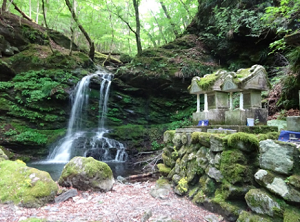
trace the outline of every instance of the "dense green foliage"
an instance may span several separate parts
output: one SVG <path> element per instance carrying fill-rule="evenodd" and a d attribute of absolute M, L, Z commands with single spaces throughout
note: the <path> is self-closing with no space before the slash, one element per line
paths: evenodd
<path fill-rule="evenodd" d="M 128 24 L 134 29 L 136 25 L 132 1 L 117 1 L 113 0 L 105 1 L 97 1 L 93 0 L 89 1 L 77 0 L 71 2 L 81 24 L 87 31 L 96 45 L 97 51 L 107 52 L 111 51 L 121 53 L 136 54 L 135 37 L 127 25 Z M 167 19 L 159 1 L 150 1 L 144 0 L 140 2 L 141 36 L 143 48 L 158 46 L 174 40 L 175 36 L 172 31 L 172 27 L 171 23 L 176 25 L 176 29 L 181 34 L 192 19 L 196 12 L 197 8 L 197 1 L 193 0 L 171 1 L 173 0 L 163 1 L 171 18 L 171 22 Z M 46 13 L 48 26 L 53 29 L 60 31 L 71 37 L 70 27 L 74 30 L 75 42 L 81 47 L 87 49 L 87 43 L 84 37 L 72 19 L 71 14 L 64 1 L 60 0 L 58 1 L 46 1 Z M 22 11 L 40 25 L 44 25 L 43 15 L 41 7 L 41 1 L 37 0 L 26 1 L 20 0 L 14 1 Z M 18 14 L 11 4 L 8 3 L 8 10 L 13 13 Z M 35 38 L 32 32 L 28 34 Z"/>

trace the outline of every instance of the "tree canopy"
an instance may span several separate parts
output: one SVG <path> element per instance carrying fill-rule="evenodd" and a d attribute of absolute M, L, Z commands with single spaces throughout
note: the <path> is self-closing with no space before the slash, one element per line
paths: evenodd
<path fill-rule="evenodd" d="M 162 5 L 159 0 L 96 0 L 72 0 L 68 1 L 62 0 L 44 0 L 44 14 L 43 16 L 42 0 L 14 0 L 13 3 L 29 18 L 41 25 L 46 26 L 44 17 L 46 17 L 48 27 L 64 33 L 71 38 L 72 36 L 72 30 L 74 30 L 74 40 L 76 44 L 88 51 L 91 43 L 94 42 L 97 51 L 104 52 L 124 53 L 133 55 L 137 53 L 137 45 L 135 32 L 140 29 L 140 48 L 156 47 L 171 41 L 175 39 L 175 33 L 181 34 L 191 21 L 197 10 L 198 0 L 165 0 Z M 20 14 L 20 12 L 16 11 L 10 0 L 2 0 L 2 11 L 6 10 L 16 14 Z M 78 21 L 91 38 L 90 43 L 80 29 L 77 23 Z M 72 19 L 72 12 L 76 15 L 78 20 L 77 22 Z M 71 11 L 66 2 L 70 2 L 70 6 L 74 9 Z M 139 23 L 135 20 L 139 12 Z M 135 1 L 138 8 L 134 7 Z"/>

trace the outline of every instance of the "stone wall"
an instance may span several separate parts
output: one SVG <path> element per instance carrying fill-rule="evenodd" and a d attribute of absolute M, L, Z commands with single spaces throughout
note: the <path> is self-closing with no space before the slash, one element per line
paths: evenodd
<path fill-rule="evenodd" d="M 228 135 L 199 132 L 187 133 L 189 132 L 166 131 L 164 134 L 165 147 L 162 154 L 163 164 L 158 165 L 159 170 L 173 183 L 175 192 L 179 195 L 187 195 L 194 203 L 221 214 L 229 221 L 300 221 L 300 191 L 299 148 L 295 144 L 279 142 L 277 141 L 278 133 L 274 132 L 263 134 L 249 134 L 241 132 Z"/>

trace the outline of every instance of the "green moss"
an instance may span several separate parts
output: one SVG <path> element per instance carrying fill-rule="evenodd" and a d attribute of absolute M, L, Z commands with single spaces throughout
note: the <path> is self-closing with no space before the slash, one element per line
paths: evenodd
<path fill-rule="evenodd" d="M 251 134 L 244 133 L 242 132 L 237 132 L 239 133 L 235 133 L 228 136 L 228 145 L 234 148 L 235 148 L 237 143 L 243 141 L 245 143 L 250 145 L 251 146 L 258 148 L 259 146 L 259 141 L 255 135 Z"/>
<path fill-rule="evenodd" d="M 300 212 L 299 208 L 289 206 L 288 208 L 287 206 L 284 212 L 283 218 L 283 222 L 300 222 Z"/>
<path fill-rule="evenodd" d="M 53 200 L 58 188 L 55 182 L 51 179 L 50 175 L 46 172 L 37 170 L 37 169 L 27 167 L 22 161 L 7 161 L 9 160 L 0 162 L 0 198 L 2 202 L 11 201 L 17 204 L 21 204 L 28 207 L 38 207 L 43 205 L 42 199 L 46 199 Z M 34 178 L 32 178 L 33 174 Z M 35 178 L 39 178 L 36 180 Z"/>
<path fill-rule="evenodd" d="M 221 155 L 221 159 L 220 170 L 225 179 L 232 184 L 244 182 L 250 182 L 252 178 L 252 169 L 249 165 L 245 165 L 247 164 L 247 160 L 243 153 L 241 151 L 237 150 L 231 150 L 227 151 L 223 151 Z"/>
<path fill-rule="evenodd" d="M 166 155 L 163 153 L 162 154 L 162 158 L 165 165 L 166 166 L 172 168 L 175 166 L 175 160 L 174 160 L 170 157 Z"/>
<path fill-rule="evenodd" d="M 96 160 L 92 157 L 84 158 L 86 157 L 74 157 L 64 168 L 61 175 L 59 179 L 59 183 L 63 181 L 65 177 L 66 178 L 71 177 L 78 174 L 84 174 L 91 178 L 97 176 L 99 180 L 110 178 L 113 174 L 111 169 L 106 163 L 99 161 Z M 73 159 L 76 158 L 76 160 Z"/>
<path fill-rule="evenodd" d="M 218 75 L 214 74 L 209 74 L 202 78 L 198 81 L 197 82 L 198 85 L 201 89 L 206 90 L 214 84 L 219 77 Z"/>
<path fill-rule="evenodd" d="M 290 178 L 288 179 L 288 183 L 295 187 L 296 188 L 300 190 L 300 175 L 293 175 L 287 178 Z"/>
<path fill-rule="evenodd" d="M 274 222 L 274 218 L 271 218 L 265 215 L 261 215 L 250 213 L 252 212 L 242 211 L 237 221 L 240 222 Z"/>
<path fill-rule="evenodd" d="M 192 135 L 192 143 L 195 144 L 200 143 L 200 144 L 205 146 L 208 147 L 210 146 L 210 139 L 211 135 L 210 133 L 202 132 L 193 132 Z"/>
<path fill-rule="evenodd" d="M 199 190 L 195 196 L 194 197 L 192 201 L 192 202 L 196 204 L 200 204 L 204 202 L 206 200 L 206 196 L 202 190 Z"/>
<path fill-rule="evenodd" d="M 166 179 L 162 177 L 160 177 L 156 182 L 156 184 L 160 185 L 158 186 L 162 186 L 170 183 L 169 182 L 167 179 Z"/>
<path fill-rule="evenodd" d="M 159 170 L 159 172 L 166 176 L 170 173 L 171 169 L 171 168 L 168 167 L 163 164 L 157 164 L 157 166 Z"/>

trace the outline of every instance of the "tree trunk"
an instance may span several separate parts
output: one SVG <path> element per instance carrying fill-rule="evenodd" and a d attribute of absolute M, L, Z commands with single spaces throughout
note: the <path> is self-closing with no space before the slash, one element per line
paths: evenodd
<path fill-rule="evenodd" d="M 73 9 L 72 11 L 72 7 L 69 0 L 65 0 L 67 7 L 68 5 L 69 10 L 71 13 L 74 20 L 81 31 L 85 37 L 88 42 L 90 47 L 89 56 L 92 61 L 94 61 L 95 50 L 95 46 L 93 41 L 91 39 L 88 34 L 80 23 L 77 17 L 75 12 L 74 11 Z"/>
<path fill-rule="evenodd" d="M 150 8 L 150 11 L 153 17 L 154 18 L 159 29 L 159 31 L 163 39 L 165 44 L 167 44 L 167 38 L 166 40 L 164 33 L 163 35 L 162 27 L 160 26 L 156 17 L 152 10 Z"/>
<path fill-rule="evenodd" d="M 31 9 L 32 9 L 31 4 L 31 0 L 29 0 L 29 17 L 32 18 Z"/>
<path fill-rule="evenodd" d="M 1 11 L 1 13 L 5 12 L 6 11 L 7 1 L 8 0 L 3 0 Z"/>
<path fill-rule="evenodd" d="M 44 21 L 46 28 L 47 35 L 50 49 L 51 49 L 51 52 L 54 53 L 51 43 L 50 35 L 49 34 L 49 30 L 46 18 L 45 9 L 45 5 L 44 0 L 42 0 L 42 5 L 43 15 Z"/>
<path fill-rule="evenodd" d="M 173 23 L 171 18 L 166 8 L 166 7 L 162 1 L 160 1 L 161 6 L 165 14 L 165 15 L 169 21 L 171 26 L 172 26 L 173 32 L 174 33 L 176 38 L 179 37 L 179 34 L 177 30 L 176 29 L 176 25 Z"/>
<path fill-rule="evenodd" d="M 147 33 L 148 36 L 153 45 L 153 47 L 157 47 L 156 41 L 153 39 L 153 37 L 149 31 L 147 30 L 142 26 L 143 31 L 146 33 Z"/>
<path fill-rule="evenodd" d="M 16 10 L 26 19 L 30 21 L 32 21 L 32 19 L 27 16 L 16 4 L 17 3 L 12 2 L 13 6 L 14 4 L 15 10 Z"/>
<path fill-rule="evenodd" d="M 191 14 L 186 4 L 181 0 L 180 1 L 187 12 L 189 16 L 189 18 L 191 18 Z"/>
<path fill-rule="evenodd" d="M 139 8 L 139 0 L 133 0 L 133 3 L 135 11 L 136 27 L 136 32 L 135 32 L 137 47 L 138 54 L 139 56 L 142 52 L 142 48 L 140 36 L 140 26 L 139 11 L 138 6 Z"/>
<path fill-rule="evenodd" d="M 36 19 L 36 23 L 38 23 L 39 13 L 39 1 L 37 1 L 37 8 Z"/>

